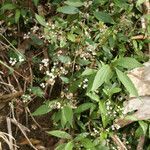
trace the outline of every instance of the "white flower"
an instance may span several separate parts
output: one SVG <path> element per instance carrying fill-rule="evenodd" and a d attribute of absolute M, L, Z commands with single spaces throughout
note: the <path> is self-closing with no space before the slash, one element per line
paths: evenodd
<path fill-rule="evenodd" d="M 87 88 L 88 85 L 87 84 L 83 84 L 83 89 Z"/>
<path fill-rule="evenodd" d="M 19 58 L 19 62 L 23 62 L 24 60 L 25 59 L 21 56 L 17 57 Z"/>
<path fill-rule="evenodd" d="M 47 67 L 49 63 L 49 59 L 43 59 L 42 62 L 45 67 Z"/>
<path fill-rule="evenodd" d="M 42 83 L 39 85 L 43 88 L 45 88 L 46 87 L 46 83 Z"/>
<path fill-rule="evenodd" d="M 10 56 L 9 64 L 10 62 L 11 66 L 14 66 L 17 62 L 16 58 L 11 58 Z"/>

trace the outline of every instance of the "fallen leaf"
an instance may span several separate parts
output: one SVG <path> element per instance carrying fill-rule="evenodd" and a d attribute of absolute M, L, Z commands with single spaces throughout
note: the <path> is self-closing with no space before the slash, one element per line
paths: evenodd
<path fill-rule="evenodd" d="M 123 127 L 135 121 L 142 120 L 146 120 L 150 119 L 150 61 L 145 63 L 144 62 L 144 67 L 135 68 L 129 72 L 128 71 L 128 76 L 131 80 L 135 86 L 138 92 L 139 97 L 133 97 L 133 95 L 130 95 L 130 99 L 129 100 L 124 102 L 124 106 L 123 111 L 124 117 L 119 119 L 115 120 L 115 124 L 113 125 L 119 125 L 117 126 Z M 129 114 L 130 112 L 130 116 Z"/>

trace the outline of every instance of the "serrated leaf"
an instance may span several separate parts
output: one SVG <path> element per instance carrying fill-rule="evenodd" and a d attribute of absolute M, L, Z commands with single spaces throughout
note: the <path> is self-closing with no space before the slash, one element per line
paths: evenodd
<path fill-rule="evenodd" d="M 36 19 L 42 26 L 47 27 L 45 19 L 41 16 L 37 14 L 35 14 L 35 17 Z"/>
<path fill-rule="evenodd" d="M 124 58 L 120 58 L 115 61 L 115 63 L 117 66 L 121 66 L 121 67 L 129 69 L 133 69 L 137 67 L 141 67 L 144 66 L 135 59 L 136 58 L 126 57 L 122 57 Z"/>
<path fill-rule="evenodd" d="M 91 90 L 92 91 L 94 91 L 98 89 L 107 79 L 111 74 L 111 70 L 109 65 L 103 65 L 97 72 L 95 77 L 93 83 Z"/>
<path fill-rule="evenodd" d="M 56 10 L 59 12 L 66 14 L 77 14 L 79 11 L 79 9 L 75 7 L 71 6 L 62 6 L 64 7 L 60 7 Z"/>
<path fill-rule="evenodd" d="M 18 23 L 21 13 L 19 9 L 17 9 L 15 13 L 15 22 Z"/>
<path fill-rule="evenodd" d="M 0 8 L 3 10 L 11 10 L 16 8 L 16 5 L 11 3 L 7 3 L 5 4 Z"/>
<path fill-rule="evenodd" d="M 71 135 L 64 131 L 57 130 L 53 130 L 53 131 L 46 132 L 49 134 L 59 138 L 67 139 L 71 139 L 72 138 Z"/>
<path fill-rule="evenodd" d="M 76 7 L 80 7 L 84 5 L 84 3 L 80 1 L 76 0 L 77 1 L 72 1 L 68 0 L 68 1 L 63 2 L 68 5 Z"/>
<path fill-rule="evenodd" d="M 104 22 L 105 23 L 109 23 L 114 24 L 114 22 L 112 18 L 108 13 L 104 12 L 96 12 L 98 11 L 94 12 L 94 14 L 95 18 L 99 20 L 100 21 Z"/>
<path fill-rule="evenodd" d="M 78 107 L 76 108 L 74 113 L 80 113 L 85 111 L 93 107 L 94 107 L 96 106 L 92 103 L 84 103 L 82 104 Z"/>
<path fill-rule="evenodd" d="M 73 146 L 73 141 L 71 141 L 67 143 L 65 147 L 65 150 L 72 150 L 74 145 Z"/>
<path fill-rule="evenodd" d="M 129 93 L 137 97 L 138 95 L 138 93 L 134 85 L 128 76 L 118 69 L 116 68 L 115 67 L 117 75 L 122 84 L 123 84 Z"/>

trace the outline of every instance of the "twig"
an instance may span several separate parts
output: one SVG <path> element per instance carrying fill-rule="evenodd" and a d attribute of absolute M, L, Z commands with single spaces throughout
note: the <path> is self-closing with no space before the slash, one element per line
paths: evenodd
<path fill-rule="evenodd" d="M 39 128 L 42 129 L 42 128 L 37 122 L 32 115 L 28 107 L 26 107 L 27 112 L 28 112 L 32 119 Z"/>
<path fill-rule="evenodd" d="M 120 150 L 127 150 L 126 146 L 124 145 L 122 141 L 121 141 L 117 135 L 112 135 L 111 137 L 114 142 L 115 142 L 119 149 Z"/>
<path fill-rule="evenodd" d="M 133 40 L 139 40 L 150 39 L 150 37 L 145 35 L 137 35 L 130 38 Z"/>
<path fill-rule="evenodd" d="M 21 91 L 17 91 L 19 92 L 12 93 L 10 94 L 0 95 L 0 102 L 6 102 L 11 100 L 22 95 L 24 93 Z"/>
<path fill-rule="evenodd" d="M 11 67 L 10 67 L 2 61 L 0 59 L 0 64 L 1 64 L 7 68 L 8 69 L 15 72 L 16 74 L 20 76 L 26 80 L 27 80 L 26 77 L 25 77 L 15 70 Z"/>
<path fill-rule="evenodd" d="M 11 135 L 11 137 L 9 135 L 10 148 L 10 150 L 13 150 L 13 142 L 12 137 L 11 139 L 12 135 L 11 122 L 9 118 L 7 116 L 6 120 L 7 122 L 7 126 L 8 134 Z"/>
<path fill-rule="evenodd" d="M 35 150 L 37 150 L 35 146 L 34 148 L 34 146 L 31 142 L 29 138 L 27 136 L 25 130 L 24 132 L 24 128 L 21 127 L 25 127 L 26 129 L 26 127 L 17 122 L 18 121 L 14 118 L 15 119 L 11 119 L 11 122 L 15 124 L 20 130 L 29 143 L 31 147 Z M 28 130 L 29 130 L 29 129 L 28 128 Z"/>
<path fill-rule="evenodd" d="M 9 147 L 10 148 L 11 148 L 10 143 L 8 138 L 7 137 L 7 136 L 11 138 L 15 141 L 15 139 L 10 135 L 4 132 L 0 132 L 0 138 L 1 138 L 6 142 Z M 19 146 L 16 145 L 12 145 L 17 148 Z M 9 149 L 11 150 L 13 149 Z"/>

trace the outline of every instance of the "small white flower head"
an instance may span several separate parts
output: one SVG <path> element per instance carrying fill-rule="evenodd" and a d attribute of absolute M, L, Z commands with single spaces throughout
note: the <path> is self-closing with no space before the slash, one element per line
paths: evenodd
<path fill-rule="evenodd" d="M 22 95 L 22 99 L 24 103 L 29 102 L 27 101 L 31 100 L 31 96 L 27 94 L 23 94 L 25 95 Z"/>
<path fill-rule="evenodd" d="M 55 76 L 52 72 L 46 71 L 46 75 L 50 77 L 52 80 L 53 78 L 54 80 Z"/>
<path fill-rule="evenodd" d="M 89 86 L 87 84 L 83 84 L 83 89 L 87 88 Z"/>
<path fill-rule="evenodd" d="M 73 97 L 73 93 L 68 93 L 66 96 L 67 99 L 72 99 Z"/>
<path fill-rule="evenodd" d="M 47 84 L 48 83 L 42 83 L 39 85 L 43 88 L 45 88 Z"/>
<path fill-rule="evenodd" d="M 23 62 L 25 59 L 21 56 L 19 54 L 18 60 L 19 58 L 19 62 Z"/>
<path fill-rule="evenodd" d="M 49 64 L 49 59 L 43 59 L 42 62 L 45 67 L 47 67 Z"/>
<path fill-rule="evenodd" d="M 15 58 L 10 57 L 9 64 L 10 62 L 11 66 L 13 66 L 17 63 L 17 59 Z"/>

